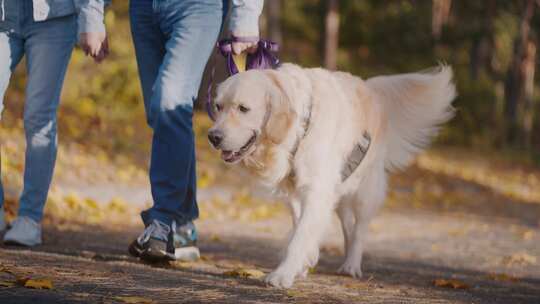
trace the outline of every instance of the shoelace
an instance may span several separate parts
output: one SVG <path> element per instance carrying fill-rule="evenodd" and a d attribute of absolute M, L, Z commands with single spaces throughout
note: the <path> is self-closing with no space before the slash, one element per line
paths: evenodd
<path fill-rule="evenodd" d="M 168 240 L 168 236 L 171 228 L 167 225 L 164 223 L 157 220 L 153 220 L 153 222 L 145 229 L 143 233 L 137 240 L 139 244 L 143 244 L 149 240 L 151 236 L 152 237 L 159 240 L 166 241 Z"/>

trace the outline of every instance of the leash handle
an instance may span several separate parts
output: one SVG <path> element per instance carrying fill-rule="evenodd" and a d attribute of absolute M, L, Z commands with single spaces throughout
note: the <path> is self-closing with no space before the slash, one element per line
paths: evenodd
<path fill-rule="evenodd" d="M 220 40 L 217 44 L 217 46 L 220 51 L 224 56 L 227 54 L 232 52 L 232 43 L 234 42 L 247 43 L 258 43 L 260 40 L 258 36 L 239 37 L 233 36 L 231 38 Z"/>

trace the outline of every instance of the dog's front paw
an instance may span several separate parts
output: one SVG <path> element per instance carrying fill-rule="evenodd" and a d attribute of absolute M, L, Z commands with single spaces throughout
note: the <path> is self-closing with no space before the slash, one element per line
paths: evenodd
<path fill-rule="evenodd" d="M 267 275 L 264 279 L 265 282 L 275 287 L 282 288 L 289 288 L 293 285 L 294 281 L 294 274 L 289 272 L 283 271 L 282 271 L 278 269 L 278 270 L 272 272 Z"/>
<path fill-rule="evenodd" d="M 351 276 L 354 278 L 361 278 L 362 276 L 361 263 L 352 263 L 348 261 L 345 261 L 343 265 L 338 269 L 338 273 Z"/>

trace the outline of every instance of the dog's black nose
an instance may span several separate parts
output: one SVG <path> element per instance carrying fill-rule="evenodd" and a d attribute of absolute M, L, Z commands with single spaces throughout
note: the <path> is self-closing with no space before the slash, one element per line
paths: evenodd
<path fill-rule="evenodd" d="M 224 137 L 222 132 L 218 130 L 211 130 L 210 132 L 209 130 L 208 138 L 214 147 L 218 147 L 222 141 Z"/>

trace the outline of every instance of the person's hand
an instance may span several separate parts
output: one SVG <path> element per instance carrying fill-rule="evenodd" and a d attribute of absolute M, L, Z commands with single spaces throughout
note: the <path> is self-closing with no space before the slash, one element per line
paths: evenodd
<path fill-rule="evenodd" d="M 251 54 L 255 52 L 256 52 L 258 44 L 257 42 L 232 42 L 232 49 L 234 54 L 237 55 L 241 54 L 242 52 L 246 51 Z"/>
<path fill-rule="evenodd" d="M 94 57 L 95 62 L 100 63 L 109 55 L 109 49 L 108 38 L 106 38 L 103 42 L 100 50 L 98 55 Z"/>
<path fill-rule="evenodd" d="M 108 53 L 108 49 L 107 36 L 105 32 L 90 32 L 88 33 L 81 33 L 79 36 L 79 44 L 81 48 L 87 56 L 89 55 L 93 57 L 96 61 L 100 62 L 105 58 Z"/>

